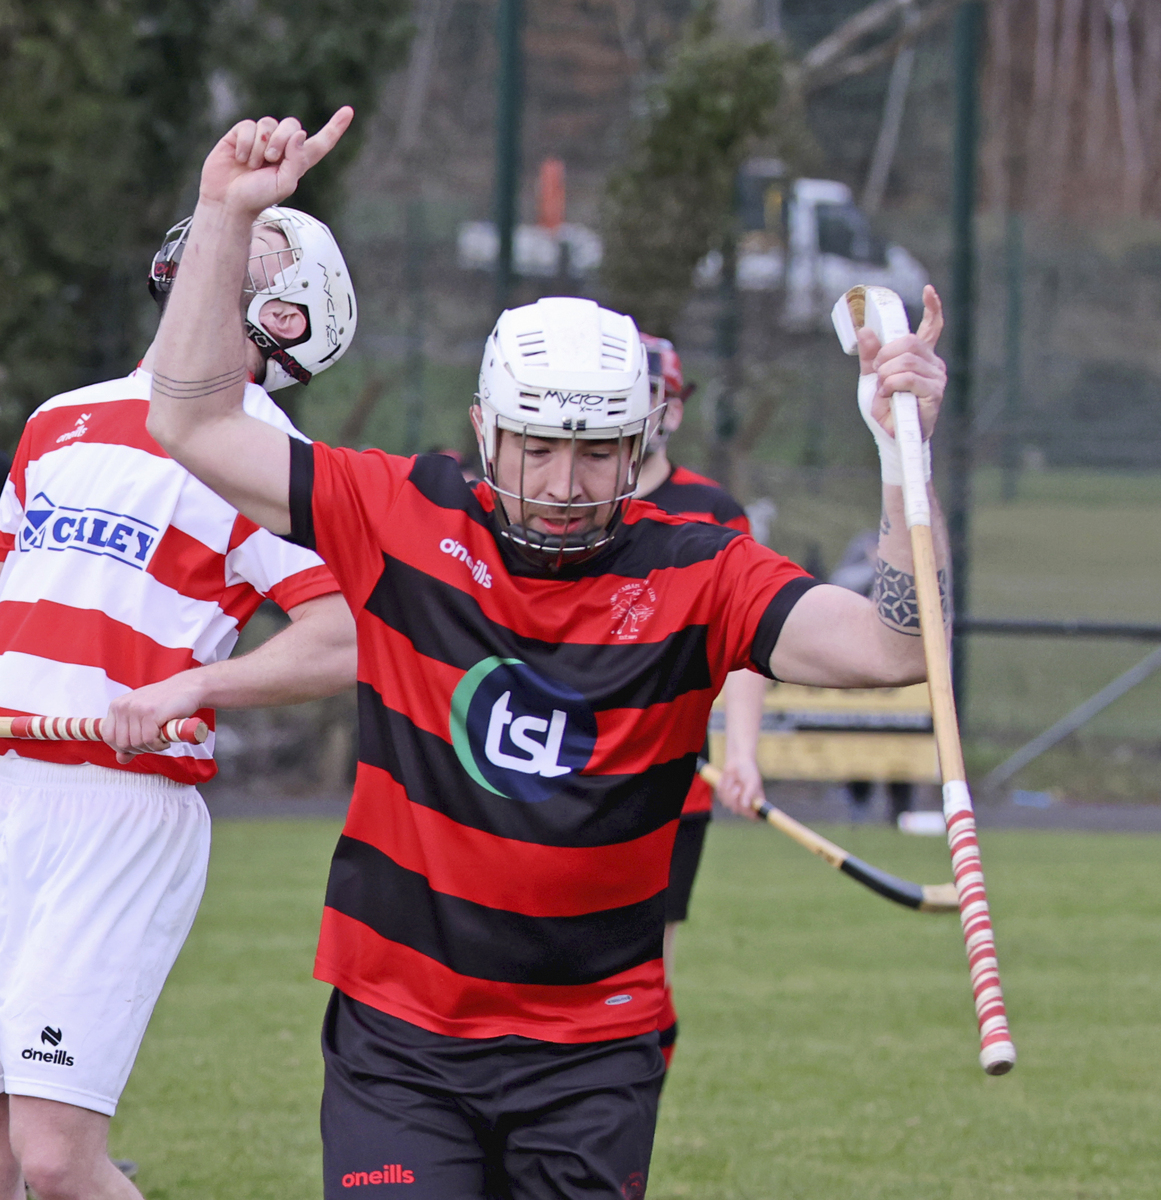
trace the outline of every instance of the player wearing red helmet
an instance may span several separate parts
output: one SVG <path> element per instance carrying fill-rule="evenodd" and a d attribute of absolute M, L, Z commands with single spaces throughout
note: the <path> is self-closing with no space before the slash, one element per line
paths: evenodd
<path fill-rule="evenodd" d="M 655 399 L 660 411 L 647 446 L 636 495 L 671 514 L 686 520 L 708 522 L 750 533 L 750 523 L 741 505 L 716 482 L 671 462 L 667 454 L 668 438 L 678 429 L 683 418 L 684 403 L 694 388 L 685 384 L 680 357 L 670 341 L 642 333 Z M 666 982 L 665 1005 L 659 1025 L 660 1044 L 668 1067 L 672 1058 L 678 1033 L 678 1021 L 672 995 L 672 984 L 677 926 L 687 918 L 690 899 L 712 811 L 713 788 L 696 776 L 684 803 L 675 840 L 666 899 L 665 954 Z M 726 753 L 722 780 L 717 789 L 722 802 L 734 813 L 754 818 L 754 803 L 763 798 L 762 779 L 755 759 L 766 680 L 751 671 L 733 672 L 725 682 Z"/>

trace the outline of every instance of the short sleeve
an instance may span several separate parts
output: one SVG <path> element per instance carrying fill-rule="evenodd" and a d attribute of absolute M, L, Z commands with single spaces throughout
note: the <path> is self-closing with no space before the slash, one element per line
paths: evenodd
<path fill-rule="evenodd" d="M 310 550 L 287 542 L 239 515 L 236 520 L 225 562 L 225 583 L 231 587 L 245 583 L 286 611 L 310 600 L 340 591 L 338 583 L 317 554 Z"/>
<path fill-rule="evenodd" d="M 719 560 L 715 581 L 717 592 L 715 608 L 721 615 L 721 627 L 716 630 L 727 671 L 751 668 L 770 678 L 769 660 L 788 615 L 801 596 L 820 582 L 790 560 L 759 544 L 750 537 L 736 537 L 724 549 Z"/>
<path fill-rule="evenodd" d="M 382 572 L 387 531 L 391 529 L 390 513 L 409 475 L 413 460 L 374 450 L 359 452 L 345 448 L 333 448 L 321 443 L 305 444 L 291 440 L 290 492 L 291 542 L 317 552 L 332 572 L 354 612 L 362 607 Z"/>

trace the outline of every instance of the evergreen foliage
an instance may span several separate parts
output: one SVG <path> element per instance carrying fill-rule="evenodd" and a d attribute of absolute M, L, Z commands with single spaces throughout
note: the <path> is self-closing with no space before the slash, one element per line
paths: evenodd
<path fill-rule="evenodd" d="M 12 445 L 30 409 L 55 393 L 127 370 L 143 348 L 138 328 L 147 266 L 166 229 L 189 203 L 201 155 L 237 113 L 296 115 L 314 129 L 343 102 L 367 111 L 383 73 L 403 60 L 411 32 L 408 0 L 51 0 L 0 0 L 0 444 Z M 359 123 L 335 159 L 295 201 L 326 219 L 334 214 L 340 171 L 357 149 Z"/>
<path fill-rule="evenodd" d="M 689 296 L 695 264 L 721 240 L 732 214 L 736 172 L 755 138 L 770 133 L 782 82 L 782 60 L 773 41 L 739 42 L 715 34 L 712 4 L 702 4 L 690 18 L 685 33 L 667 57 L 662 73 L 647 95 L 645 113 L 635 129 L 626 163 L 608 179 L 603 216 L 604 255 L 602 274 L 611 307 L 632 314 L 641 328 L 666 337 Z"/>

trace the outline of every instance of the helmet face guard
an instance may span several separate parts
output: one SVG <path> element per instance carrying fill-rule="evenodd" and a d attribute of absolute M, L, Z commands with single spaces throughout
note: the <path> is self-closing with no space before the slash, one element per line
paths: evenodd
<path fill-rule="evenodd" d="M 626 502 L 634 494 L 650 420 L 654 413 L 644 349 L 632 319 L 577 297 L 552 297 L 502 313 L 485 346 L 477 396 L 479 411 L 478 431 L 487 481 L 495 496 L 502 535 L 538 568 L 554 572 L 592 556 L 612 539 Z M 527 494 L 528 440 L 544 439 L 569 448 L 568 501 L 556 503 Z M 601 488 L 611 493 L 594 500 L 576 498 L 581 444 L 595 440 L 616 445 L 616 475 Z M 518 438 L 519 465 L 507 458 L 502 480 L 499 468 L 502 430 L 506 438 Z M 531 527 L 538 515 L 553 522 L 562 521 L 565 532 L 553 535 Z M 583 532 L 567 533 L 569 521 L 592 517 Z M 603 520 L 596 520 L 602 509 L 610 514 Z"/>
<path fill-rule="evenodd" d="M 501 533 L 529 564 L 554 573 L 568 566 L 586 561 L 612 541 L 626 504 L 635 493 L 645 445 L 644 431 L 638 423 L 588 436 L 575 427 L 562 437 L 560 431 L 546 432 L 543 426 L 524 424 L 517 428 L 502 419 L 498 423 L 494 453 L 486 458 L 486 480 L 495 498 Z M 526 483 L 527 444 L 529 437 L 569 442 L 569 500 L 562 505 L 528 498 Z M 616 473 L 611 497 L 594 500 L 574 500 L 578 443 L 588 440 L 615 442 Z M 608 508 L 610 513 L 604 522 L 582 533 L 549 534 L 532 528 L 531 522 L 541 510 L 548 510 L 567 526 L 569 520 Z M 502 487 L 496 474 L 501 432 L 520 440 L 520 467 L 518 491 Z"/>
<path fill-rule="evenodd" d="M 348 271 L 335 239 L 326 225 L 305 213 L 279 206 L 264 210 L 252 228 L 260 237 L 262 229 L 276 232 L 286 245 L 271 247 L 249 257 L 242 297 L 245 308 L 245 334 L 259 349 L 267 366 L 264 386 L 269 392 L 296 382 L 306 384 L 316 374 L 337 362 L 352 342 L 357 323 L 357 309 Z M 187 218 L 170 229 L 150 268 L 149 283 L 150 293 L 163 307 L 175 280 L 193 218 Z M 261 325 L 261 309 L 271 299 L 281 299 L 300 307 L 306 318 L 306 333 L 292 342 L 282 342 Z"/>

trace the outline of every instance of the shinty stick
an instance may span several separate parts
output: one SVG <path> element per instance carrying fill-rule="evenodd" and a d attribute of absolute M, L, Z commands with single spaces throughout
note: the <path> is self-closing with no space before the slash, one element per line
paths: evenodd
<path fill-rule="evenodd" d="M 0 717 L 0 738 L 10 738 L 55 741 L 102 741 L 101 726 L 104 718 L 77 718 L 33 716 Z M 202 744 L 209 734 L 207 725 L 197 717 L 172 719 L 161 726 L 161 736 L 170 743 Z"/>
<path fill-rule="evenodd" d="M 833 867 L 882 896 L 909 908 L 930 913 L 949 913 L 958 911 L 958 901 L 954 885 L 949 883 L 935 885 L 919 884 L 894 876 L 856 857 L 793 818 L 764 799 L 754 809 L 764 820 Z M 722 775 L 718 768 L 704 762 L 699 767 L 700 776 L 716 789 Z"/>
<path fill-rule="evenodd" d="M 932 538 L 930 508 L 923 468 L 922 439 L 916 396 L 898 392 L 891 398 L 896 438 L 902 456 L 904 507 L 911 540 L 921 629 L 943 786 L 943 806 L 980 1036 L 980 1064 L 990 1076 L 1010 1072 L 1016 1061 L 1004 1004 L 970 792 L 967 784 L 951 678 L 947 639 Z M 883 345 L 911 332 L 902 302 L 892 290 L 876 286 L 858 286 L 849 290 L 836 304 L 831 316 L 846 353 L 858 354 L 857 330 L 865 325 L 875 332 Z"/>

